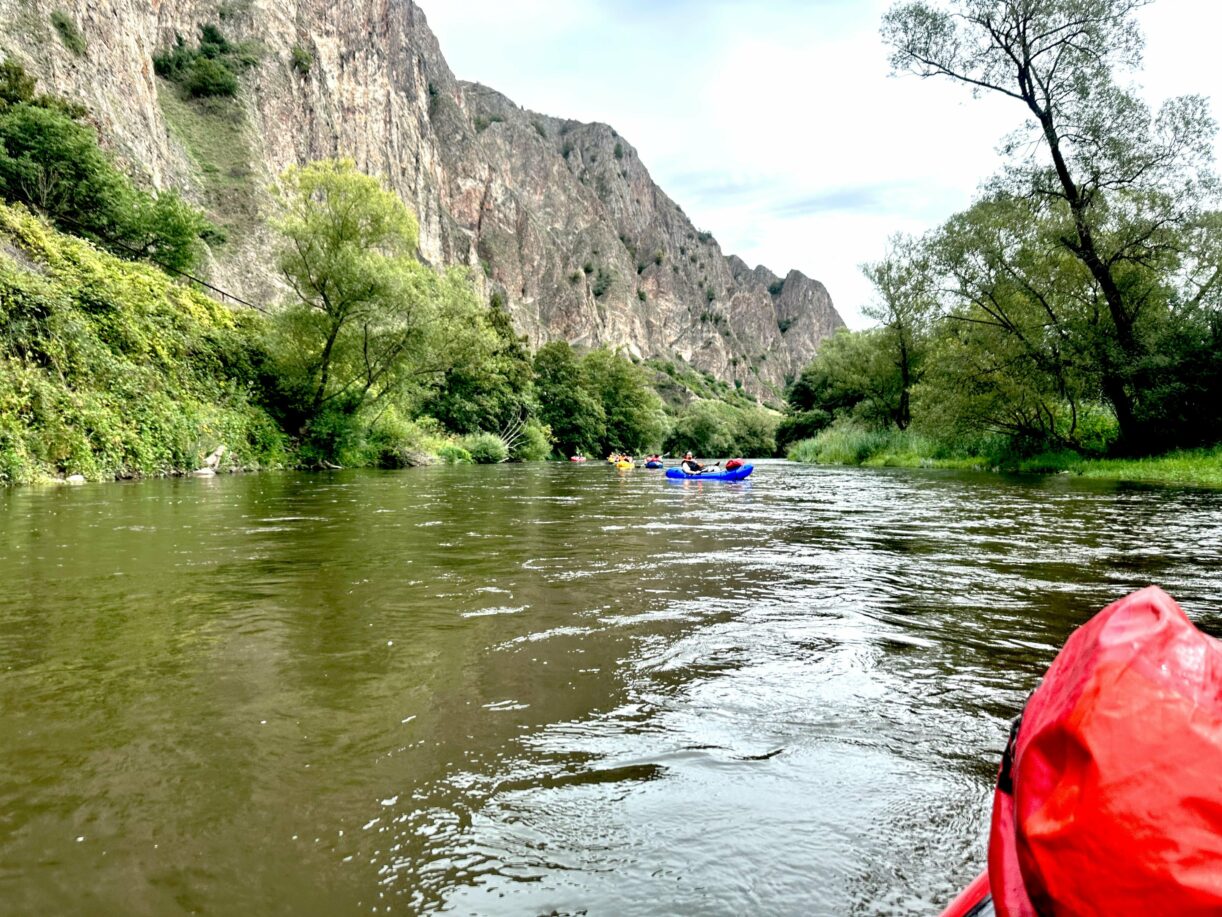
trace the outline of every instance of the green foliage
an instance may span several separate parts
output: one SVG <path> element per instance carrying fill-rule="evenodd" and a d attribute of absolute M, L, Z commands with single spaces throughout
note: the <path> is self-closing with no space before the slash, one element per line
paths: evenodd
<path fill-rule="evenodd" d="M 659 266 L 663 263 L 664 257 L 664 253 L 661 248 L 654 251 L 653 259 L 654 263 Z"/>
<path fill-rule="evenodd" d="M 1217 314 L 1218 248 L 1217 179 L 1212 170 L 1215 124 L 1202 97 L 1170 98 L 1155 114 L 1131 87 L 1143 42 L 1135 4 L 1124 0 L 1055 0 L 1019 4 L 973 0 L 951 0 L 946 4 L 899 3 L 884 17 L 883 36 L 892 49 L 892 68 L 925 77 L 943 76 L 974 90 L 1016 102 L 1017 129 L 1005 146 L 1005 165 L 977 204 L 948 223 L 937 242 L 938 267 L 952 319 L 979 327 L 962 329 L 956 354 L 969 361 L 959 383 L 982 371 L 989 377 L 969 406 L 1019 438 L 1059 447 L 1075 443 L 1077 409 L 1104 401 L 1115 415 L 1121 451 L 1142 452 L 1201 441 L 1202 427 L 1222 433 L 1217 399 L 1207 395 L 1219 373 L 1214 365 L 1200 372 L 1200 358 L 1217 359 L 1209 313 Z"/>
<path fill-rule="evenodd" d="M 473 123 L 477 133 L 482 133 L 493 124 L 503 122 L 505 118 L 496 114 L 490 115 L 477 115 L 474 119 Z"/>
<path fill-rule="evenodd" d="M 637 297 L 640 302 L 647 302 L 647 295 L 645 289 L 638 288 L 637 293 Z"/>
<path fill-rule="evenodd" d="M 501 295 L 496 293 L 489 309 L 477 316 L 481 327 L 477 340 L 481 346 L 468 352 L 466 358 L 448 367 L 425 396 L 420 410 L 438 421 L 455 434 L 466 435 L 485 430 L 509 431 L 521 417 L 535 412 L 532 362 L 523 339 L 516 335 Z"/>
<path fill-rule="evenodd" d="M 595 267 L 592 261 L 585 261 L 582 267 L 584 274 L 589 275 L 594 274 Z"/>
<path fill-rule="evenodd" d="M 499 436 L 491 433 L 479 433 L 464 437 L 461 441 L 461 445 L 469 454 L 476 464 L 498 464 L 506 461 L 509 456 L 509 451 L 504 442 Z"/>
<path fill-rule="evenodd" d="M 768 289 L 769 294 L 773 296 L 779 295 L 783 290 L 785 283 L 785 279 L 778 279 L 769 284 Z"/>
<path fill-rule="evenodd" d="M 604 348 L 592 351 L 582 360 L 582 368 L 589 393 L 601 406 L 606 422 L 604 438 L 600 446 L 609 451 L 636 453 L 659 446 L 665 434 L 666 422 L 661 401 L 649 385 L 644 369 L 617 353 Z"/>
<path fill-rule="evenodd" d="M 208 221 L 172 191 L 153 196 L 136 188 L 99 146 L 95 130 L 81 121 L 85 111 L 58 98 L 34 95 L 34 83 L 16 64 L 6 61 L 0 74 L 0 192 L 8 202 L 21 202 L 48 216 L 61 229 L 96 241 L 120 256 L 151 260 L 173 270 L 190 270 L 199 260 L 201 238 L 213 231 Z"/>
<path fill-rule="evenodd" d="M 723 401 L 696 400 L 678 413 L 664 444 L 666 451 L 676 455 L 690 450 L 696 455 L 708 457 L 769 457 L 775 454 L 777 447 L 776 434 L 779 418 L 775 413 L 756 406 L 735 406 Z"/>
<path fill-rule="evenodd" d="M 624 156 L 624 150 L 622 142 L 617 141 L 614 147 L 614 157 L 618 160 L 622 160 Z"/>
<path fill-rule="evenodd" d="M 548 137 L 547 131 L 545 125 L 541 121 L 536 119 L 531 122 L 537 134 L 542 138 L 546 140 Z"/>
<path fill-rule="evenodd" d="M 313 56 L 300 45 L 294 45 L 291 51 L 291 67 L 300 74 L 304 76 L 308 75 L 313 65 Z"/>
<path fill-rule="evenodd" d="M 613 276 L 609 271 L 600 266 L 595 280 L 592 286 L 592 293 L 596 298 L 600 298 L 608 292 L 613 282 Z"/>
<path fill-rule="evenodd" d="M 712 233 L 707 231 L 699 231 L 695 236 L 700 243 L 707 244 L 712 242 L 714 237 Z"/>
<path fill-rule="evenodd" d="M 51 13 L 50 20 L 57 34 L 65 47 L 77 56 L 83 56 L 87 49 L 86 42 L 77 25 L 64 11 L 57 9 Z"/>
<path fill-rule="evenodd" d="M 223 62 L 201 56 L 193 62 L 181 83 L 192 98 L 231 97 L 236 95 L 238 87 L 237 77 Z"/>
<path fill-rule="evenodd" d="M 535 385 L 539 406 L 539 419 L 549 427 L 557 448 L 564 457 L 576 454 L 600 454 L 606 431 L 606 415 L 599 397 L 593 391 L 581 361 L 569 344 L 561 341 L 545 344 L 534 356 Z"/>
<path fill-rule="evenodd" d="M 894 429 L 869 429 L 849 419 L 826 428 L 812 439 L 802 440 L 789 449 L 788 458 L 792 461 L 809 463 L 855 465 L 914 465 L 923 463 L 920 459 L 932 457 L 936 448 L 931 442 L 911 432 Z"/>
<path fill-rule="evenodd" d="M 821 408 L 814 408 L 809 410 L 787 412 L 779 424 L 776 433 L 778 450 L 784 452 L 796 442 L 812 438 L 832 423 L 834 414 Z"/>
<path fill-rule="evenodd" d="M 474 464 L 474 460 L 470 452 L 461 446 L 453 443 L 447 443 L 439 448 L 437 454 L 438 459 L 444 464 Z"/>
<path fill-rule="evenodd" d="M 234 44 L 227 40 L 216 25 L 207 24 L 200 26 L 200 39 L 196 48 L 189 47 L 181 35 L 176 36 L 175 44 L 169 49 L 153 56 L 154 72 L 162 78 L 178 84 L 193 98 L 233 97 L 238 91 L 238 74 L 256 63 L 259 56 L 257 49 L 252 44 Z"/>
<path fill-rule="evenodd" d="M 231 449 L 226 461 L 242 468 L 283 463 L 285 440 L 269 416 L 253 403 L 257 367 L 262 359 L 252 318 L 238 315 L 181 285 L 154 268 L 123 262 L 79 240 L 60 235 L 20 208 L 0 205 L 0 246 L 20 255 L 0 254 L 0 480 L 11 483 L 78 472 L 92 479 L 165 474 L 195 468 L 220 443 Z"/>
<path fill-rule="evenodd" d="M 274 225 L 284 240 L 279 259 L 281 273 L 294 293 L 294 301 L 274 318 L 272 339 L 277 390 L 273 403 L 286 428 L 300 432 L 303 450 L 329 462 L 358 445 L 370 414 L 419 398 L 425 387 L 488 346 L 489 327 L 479 320 L 479 307 L 465 273 L 452 270 L 440 276 L 416 260 L 418 225 L 399 197 L 372 178 L 357 172 L 351 160 L 328 160 L 286 170 L 276 190 L 280 213 Z"/>
<path fill-rule="evenodd" d="M 552 438 L 550 430 L 536 418 L 531 418 L 524 425 L 509 454 L 509 460 L 517 462 L 537 462 L 547 460 L 552 451 Z"/>

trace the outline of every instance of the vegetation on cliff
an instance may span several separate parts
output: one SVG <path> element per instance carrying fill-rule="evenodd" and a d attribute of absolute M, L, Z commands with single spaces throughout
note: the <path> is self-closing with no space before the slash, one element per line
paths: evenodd
<path fill-rule="evenodd" d="M 175 271 L 191 271 L 201 255 L 201 241 L 214 230 L 202 214 L 171 190 L 154 194 L 138 189 L 99 146 L 96 132 L 85 120 L 85 109 L 61 98 L 36 93 L 36 82 L 15 61 L 0 61 L 0 193 L 7 202 L 20 202 L 45 215 L 63 231 L 92 240 L 121 257 L 149 260 Z"/>
<path fill-rule="evenodd" d="M 238 314 L 176 282 L 156 268 L 123 261 L 82 240 L 59 234 L 20 205 L 0 207 L 0 482 L 24 482 L 65 474 L 80 474 L 94 479 L 163 474 L 196 467 L 220 442 L 230 447 L 226 462 L 240 467 L 262 467 L 284 463 L 287 439 L 259 402 L 256 316 Z"/>

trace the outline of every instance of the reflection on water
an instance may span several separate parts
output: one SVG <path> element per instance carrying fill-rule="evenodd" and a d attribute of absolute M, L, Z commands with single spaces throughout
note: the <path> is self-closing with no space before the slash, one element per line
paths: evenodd
<path fill-rule="evenodd" d="M 4 492 L 0 528 L 0 897 L 6 913 L 178 913 L 735 914 L 929 914 L 979 867 L 993 773 L 1009 722 L 1069 631 L 1106 602 L 1152 581 L 1166 587 L 1207 630 L 1220 631 L 1222 493 L 1044 479 L 812 468 L 765 463 L 747 483 L 665 482 L 656 474 L 577 466 L 435 468 L 388 474 L 278 475 Z"/>

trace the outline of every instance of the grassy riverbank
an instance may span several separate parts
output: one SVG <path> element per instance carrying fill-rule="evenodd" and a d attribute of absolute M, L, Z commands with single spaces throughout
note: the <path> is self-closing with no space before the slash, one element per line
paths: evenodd
<path fill-rule="evenodd" d="M 813 438 L 798 442 L 788 451 L 789 460 L 803 463 L 849 465 L 868 467 L 911 467 L 973 469 L 1040 474 L 1064 473 L 1093 478 L 1222 487 L 1222 445 L 1204 449 L 1174 451 L 1160 456 L 1129 459 L 1088 457 L 1068 450 L 1023 457 L 1006 454 L 1003 441 L 984 438 L 970 444 L 949 444 L 909 431 L 872 431 L 841 425 L 826 429 Z"/>

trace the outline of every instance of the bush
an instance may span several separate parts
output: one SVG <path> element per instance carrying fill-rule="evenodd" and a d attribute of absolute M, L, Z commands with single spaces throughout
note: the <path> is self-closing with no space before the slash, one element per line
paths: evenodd
<path fill-rule="evenodd" d="M 50 20 L 60 39 L 66 48 L 78 56 L 84 55 L 87 47 L 85 40 L 74 21 L 63 11 L 57 9 L 51 13 Z"/>
<path fill-rule="evenodd" d="M 231 97 L 236 95 L 238 87 L 237 77 L 225 64 L 212 58 L 200 57 L 194 61 L 183 82 L 184 87 L 193 98 Z"/>
<path fill-rule="evenodd" d="M 647 302 L 647 295 L 645 290 L 638 288 L 637 293 L 637 297 L 640 302 Z"/>
<path fill-rule="evenodd" d="M 616 142 L 614 149 L 614 157 L 618 160 L 622 160 L 624 156 L 624 150 L 623 146 L 621 142 Z"/>
<path fill-rule="evenodd" d="M 475 464 L 495 464 L 504 462 L 508 459 L 509 453 L 504 441 L 496 434 L 488 433 L 480 433 L 465 437 L 461 441 L 461 445 L 470 455 Z"/>
<path fill-rule="evenodd" d="M 545 461 L 551 453 L 553 445 L 549 428 L 536 419 L 531 417 L 524 427 L 509 456 L 510 460 L 517 462 L 532 462 Z"/>
<path fill-rule="evenodd" d="M 613 282 L 613 276 L 604 268 L 600 267 L 596 278 L 592 286 L 593 295 L 597 298 L 601 298 L 610 288 Z"/>
<path fill-rule="evenodd" d="M 313 61 L 312 55 L 299 45 L 294 45 L 291 51 L 291 64 L 293 69 L 303 76 L 308 75 L 312 67 Z"/>
<path fill-rule="evenodd" d="M 155 73 L 165 79 L 182 85 L 192 98 L 231 97 L 236 94 L 238 87 L 237 73 L 256 64 L 259 55 L 254 45 L 229 43 L 216 25 L 205 24 L 200 27 L 200 39 L 197 48 L 189 48 L 181 35 L 177 35 L 174 46 L 155 55 L 153 59 Z"/>
<path fill-rule="evenodd" d="M 464 448 L 454 443 L 447 443 L 438 450 L 437 455 L 440 461 L 445 464 L 474 464 L 473 456 Z"/>
<path fill-rule="evenodd" d="M 768 289 L 769 294 L 773 296 L 779 295 L 783 290 L 785 283 L 784 279 L 779 279 L 769 284 Z"/>

